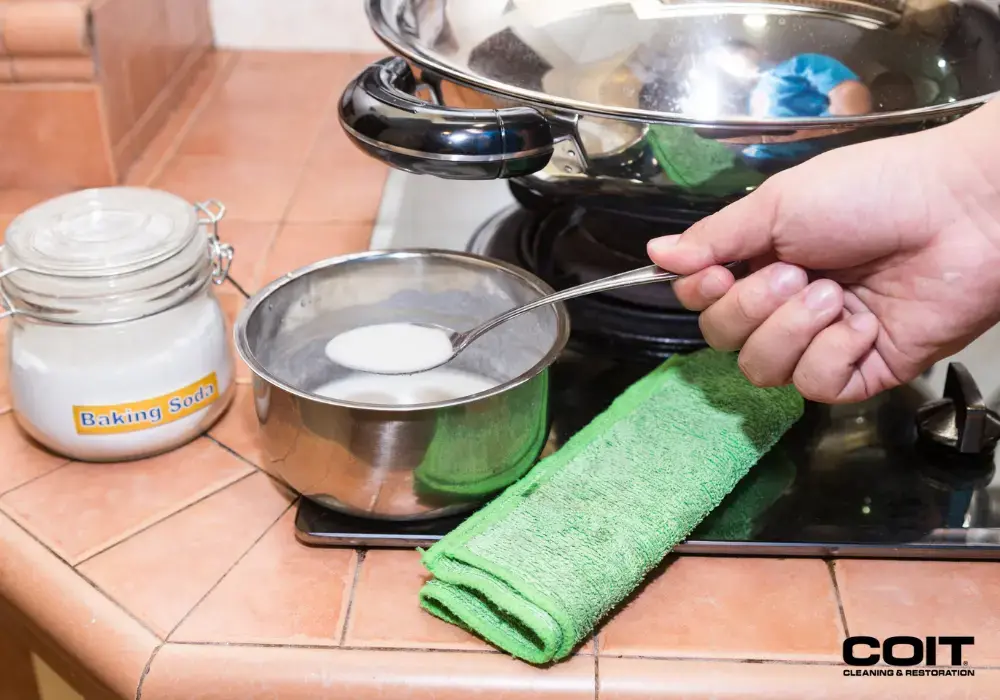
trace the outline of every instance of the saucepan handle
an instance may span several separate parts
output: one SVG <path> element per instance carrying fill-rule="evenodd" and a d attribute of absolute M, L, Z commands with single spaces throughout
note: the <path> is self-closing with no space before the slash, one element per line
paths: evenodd
<path fill-rule="evenodd" d="M 446 179 L 483 180 L 524 176 L 541 170 L 549 163 L 553 150 L 554 140 L 551 127 L 543 114 L 529 107 L 516 107 L 500 109 L 460 109 L 432 104 L 416 97 L 417 81 L 406 61 L 396 56 L 373 63 L 348 85 L 341 99 L 339 110 L 341 123 L 349 137 L 368 154 L 400 170 L 433 175 Z"/>

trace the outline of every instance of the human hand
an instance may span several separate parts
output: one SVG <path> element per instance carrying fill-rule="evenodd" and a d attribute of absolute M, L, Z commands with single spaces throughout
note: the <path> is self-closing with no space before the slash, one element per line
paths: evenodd
<path fill-rule="evenodd" d="M 832 151 L 770 178 L 760 189 L 679 235 L 655 239 L 649 243 L 650 258 L 662 268 L 690 276 L 675 283 L 675 294 L 688 309 L 701 311 L 700 324 L 707 343 L 720 350 L 740 350 L 740 366 L 751 381 L 763 387 L 793 383 L 807 399 L 828 403 L 855 402 L 911 380 L 937 361 L 957 352 L 1000 320 L 1000 146 L 995 125 L 1000 123 L 1000 101 L 994 101 L 953 124 L 906 136 L 870 142 Z M 748 260 L 752 274 L 738 281 L 721 263 Z"/>

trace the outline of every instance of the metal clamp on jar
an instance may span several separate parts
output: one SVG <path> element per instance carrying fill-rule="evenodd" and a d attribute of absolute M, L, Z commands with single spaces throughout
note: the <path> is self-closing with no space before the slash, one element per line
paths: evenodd
<path fill-rule="evenodd" d="M 0 251 L 0 318 L 11 317 L 8 329 L 11 401 L 19 424 L 34 438 L 54 451 L 80 461 L 114 461 L 140 458 L 170 450 L 200 435 L 221 415 L 233 395 L 234 369 L 224 315 L 212 288 L 227 279 L 234 249 L 219 240 L 217 227 L 226 210 L 215 201 L 193 205 L 174 195 L 149 189 L 121 187 L 81 191 L 45 202 L 23 213 L 11 223 Z"/>

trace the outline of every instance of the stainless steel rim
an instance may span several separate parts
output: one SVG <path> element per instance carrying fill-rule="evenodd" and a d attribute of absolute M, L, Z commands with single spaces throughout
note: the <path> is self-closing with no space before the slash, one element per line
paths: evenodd
<path fill-rule="evenodd" d="M 319 261 L 290 272 L 265 286 L 249 299 L 238 316 L 234 325 L 234 338 L 237 351 L 241 358 L 258 378 L 293 395 L 319 403 L 347 408 L 381 412 L 400 413 L 440 409 L 468 404 L 503 393 L 523 384 L 545 371 L 562 352 L 567 342 L 570 330 L 569 317 L 563 305 L 557 303 L 552 306 L 557 318 L 557 334 L 551 348 L 533 367 L 520 375 L 489 390 L 454 400 L 400 406 L 359 403 L 332 399 L 297 389 L 277 379 L 259 363 L 248 346 L 246 328 L 250 318 L 258 306 L 284 285 L 318 270 L 333 266 L 375 260 L 432 257 L 465 261 L 490 269 L 500 269 L 530 284 L 543 296 L 553 294 L 554 290 L 542 280 L 523 269 L 494 259 L 468 253 L 445 250 L 420 248 L 413 249 L 364 251 Z"/>
<path fill-rule="evenodd" d="M 888 125 L 948 117 L 968 111 L 1000 95 L 1000 91 L 977 97 L 935 106 L 848 117 L 830 117 L 789 120 L 765 120 L 737 118 L 702 121 L 679 114 L 610 106 L 601 106 L 565 98 L 553 98 L 545 94 L 466 74 L 409 45 L 390 27 L 382 13 L 382 0 L 368 0 L 366 10 L 370 25 L 376 35 L 390 50 L 422 67 L 428 68 L 456 83 L 506 98 L 515 98 L 529 105 L 544 109 L 645 123 L 662 123 L 683 125 L 703 129 L 749 128 L 759 131 L 805 130 L 838 127 L 846 129 L 867 125 Z"/>

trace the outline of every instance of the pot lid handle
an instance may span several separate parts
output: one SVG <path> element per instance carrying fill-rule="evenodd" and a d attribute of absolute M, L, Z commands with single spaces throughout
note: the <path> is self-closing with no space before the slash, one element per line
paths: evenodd
<path fill-rule="evenodd" d="M 409 64 L 401 58 L 387 58 L 368 66 L 345 90 L 340 103 L 339 116 L 346 133 L 357 146 L 373 157 L 404 171 L 435 175 L 446 179 L 483 180 L 524 176 L 542 170 L 548 163 L 555 148 L 551 126 L 544 115 L 531 107 L 512 107 L 500 109 L 457 109 L 427 102 L 412 94 L 419 87 Z"/>

